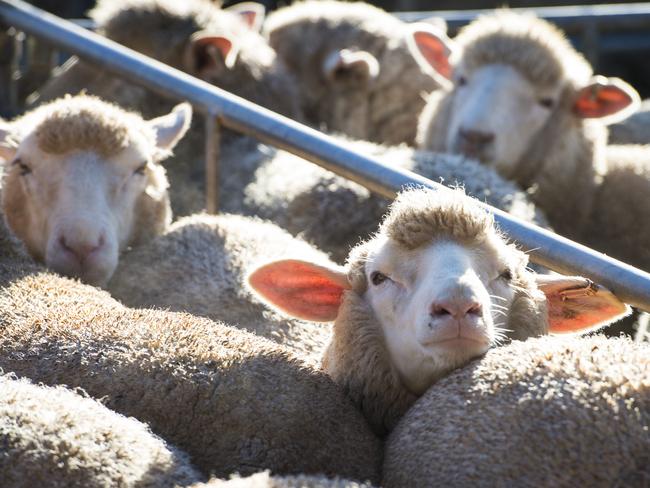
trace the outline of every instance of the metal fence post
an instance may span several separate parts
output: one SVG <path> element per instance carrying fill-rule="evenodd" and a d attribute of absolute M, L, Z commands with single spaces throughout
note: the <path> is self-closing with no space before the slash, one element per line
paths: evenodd
<path fill-rule="evenodd" d="M 205 117 L 205 183 L 206 211 L 211 214 L 218 213 L 219 201 L 220 173 L 219 160 L 220 154 L 221 124 L 218 116 L 212 113 L 207 113 Z"/>

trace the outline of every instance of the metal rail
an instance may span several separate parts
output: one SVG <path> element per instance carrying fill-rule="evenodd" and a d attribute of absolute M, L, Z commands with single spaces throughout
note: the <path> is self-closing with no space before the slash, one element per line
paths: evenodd
<path fill-rule="evenodd" d="M 102 65 L 106 69 L 127 79 L 171 96 L 187 100 L 224 125 L 286 150 L 360 184 L 381 195 L 392 197 L 405 185 L 421 185 L 441 191 L 450 191 L 445 187 L 411 172 L 387 166 L 369 157 L 353 152 L 326 135 L 260 107 L 211 85 L 133 51 L 18 0 L 0 0 L 0 23 L 13 26 Z M 646 311 L 650 311 L 650 275 L 642 271 L 540 228 L 519 220 L 500 210 L 484 205 L 493 213 L 500 227 L 530 253 L 533 261 L 564 274 L 580 274 L 606 286 L 623 300 Z"/>

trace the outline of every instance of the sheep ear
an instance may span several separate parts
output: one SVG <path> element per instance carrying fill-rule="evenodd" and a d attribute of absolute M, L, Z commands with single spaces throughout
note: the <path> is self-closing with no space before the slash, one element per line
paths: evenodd
<path fill-rule="evenodd" d="M 538 285 L 547 297 L 549 332 L 557 334 L 566 333 L 581 333 L 597 329 L 623 318 L 631 312 L 630 307 L 621 301 L 610 291 L 586 278 L 549 275 L 539 275 L 536 279 Z"/>
<path fill-rule="evenodd" d="M 0 120 L 0 163 L 3 160 L 8 161 L 13 160 L 17 151 L 18 146 L 16 142 L 12 137 L 12 132 L 10 126 L 5 122 Z"/>
<path fill-rule="evenodd" d="M 256 32 L 260 32 L 265 16 L 265 9 L 264 5 L 254 2 L 243 2 L 235 4 L 224 9 L 225 10 L 231 12 L 240 17 L 245 24 L 252 30 Z"/>
<path fill-rule="evenodd" d="M 333 82 L 351 82 L 361 85 L 366 84 L 378 76 L 380 69 L 377 59 L 371 54 L 365 51 L 355 51 L 344 49 L 330 53 L 325 59 L 322 67 L 325 78 Z"/>
<path fill-rule="evenodd" d="M 615 78 L 608 78 L 601 76 L 596 76 L 591 80 L 590 84 L 579 90 L 574 105 L 574 113 L 580 118 L 606 118 L 605 123 L 611 123 L 620 121 L 638 108 L 640 101 L 639 95 L 634 88 L 622 80 Z"/>
<path fill-rule="evenodd" d="M 248 278 L 248 282 L 252 289 L 267 302 L 282 311 L 292 316 L 309 321 L 324 322 L 333 321 L 337 317 L 344 290 L 350 288 L 346 274 L 340 269 L 330 268 L 299 260 L 282 260 L 267 264 L 255 270 Z"/>
<path fill-rule="evenodd" d="M 171 150 L 186 133 L 191 123 L 192 115 L 192 106 L 188 103 L 183 103 L 178 105 L 168 114 L 148 121 L 147 124 L 152 127 L 156 134 L 156 145 L 159 149 L 166 150 Z"/>
<path fill-rule="evenodd" d="M 450 57 L 454 49 L 453 42 L 449 39 L 444 31 L 436 26 L 424 23 L 416 23 L 411 25 L 411 31 L 407 38 L 408 47 L 411 53 L 417 61 L 420 66 L 428 70 L 432 69 L 437 73 L 447 79 L 451 79 L 452 75 L 452 67 L 450 61 Z"/>
<path fill-rule="evenodd" d="M 234 67 L 238 54 L 238 50 L 236 45 L 233 40 L 225 36 L 203 31 L 194 34 L 190 40 L 189 51 L 186 62 L 189 73 L 201 78 L 205 78 L 226 69 L 230 70 Z"/>

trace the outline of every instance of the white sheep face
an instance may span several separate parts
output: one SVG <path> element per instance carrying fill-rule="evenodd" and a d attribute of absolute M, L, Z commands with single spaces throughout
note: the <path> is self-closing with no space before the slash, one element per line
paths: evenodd
<path fill-rule="evenodd" d="M 78 277 L 88 283 L 100 285 L 106 283 L 117 265 L 119 250 L 125 247 L 132 232 L 134 209 L 138 196 L 145 191 L 147 180 L 145 173 L 152 162 L 145 141 L 137 141 L 113 157 L 103 158 L 92 151 L 77 151 L 61 155 L 49 154 L 39 149 L 33 135 L 29 135 L 21 144 L 9 170 L 19 177 L 17 183 L 22 186 L 27 222 L 23 238 L 30 252 L 56 271 L 66 275 Z"/>
<path fill-rule="evenodd" d="M 383 239 L 368 259 L 365 266 L 368 288 L 366 298 L 383 330 L 387 348 L 392 360 L 404 383 L 414 393 L 421 394 L 437 379 L 485 352 L 504 336 L 503 324 L 505 313 L 514 297 L 514 292 L 509 285 L 511 273 L 506 253 L 499 250 L 499 242 L 487 242 L 481 246 L 468 246 L 449 240 L 436 241 L 426 247 L 408 251 L 388 239 Z"/>
<path fill-rule="evenodd" d="M 2 204 L 5 217 L 11 228 L 25 244 L 31 255 L 59 273 L 78 278 L 89 284 L 105 286 L 117 266 L 119 252 L 127 247 L 142 228 L 164 228 L 170 221 L 166 190 L 167 183 L 162 166 L 157 162 L 171 149 L 187 130 L 191 117 L 191 108 L 184 104 L 175 108 L 172 113 L 146 122 L 138 118 L 130 118 L 130 123 L 148 124 L 153 133 L 133 129 L 123 146 L 111 152 L 85 147 L 81 149 L 72 146 L 64 152 L 47 152 L 39 142 L 39 126 L 21 134 L 19 144 L 12 149 L 10 129 L 0 130 L 0 144 L 7 169 L 3 185 Z"/>
<path fill-rule="evenodd" d="M 447 150 L 480 159 L 485 163 L 494 165 L 503 175 L 510 176 L 536 135 L 549 120 L 555 105 L 560 96 L 561 86 L 546 88 L 537 87 L 509 65 L 491 64 L 469 72 L 459 67 L 454 75 L 455 86 L 453 95 L 450 121 L 446 140 Z"/>

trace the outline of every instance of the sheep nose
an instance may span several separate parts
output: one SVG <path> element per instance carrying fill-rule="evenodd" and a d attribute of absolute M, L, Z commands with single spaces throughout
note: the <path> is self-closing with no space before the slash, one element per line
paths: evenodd
<path fill-rule="evenodd" d="M 494 133 L 468 129 L 460 127 L 459 132 L 459 138 L 462 146 L 472 150 L 475 152 L 479 152 L 493 142 L 495 137 Z"/>
<path fill-rule="evenodd" d="M 87 259 L 89 255 L 98 250 L 104 245 L 105 238 L 103 234 L 96 239 L 92 240 L 79 240 L 67 238 L 62 234 L 59 238 L 59 246 L 67 252 L 75 256 L 79 263 L 83 263 Z"/>
<path fill-rule="evenodd" d="M 471 299 L 450 300 L 441 302 L 434 302 L 431 307 L 430 315 L 435 318 L 441 318 L 449 315 L 455 319 L 462 319 L 469 315 L 480 316 L 482 312 L 482 306 L 474 300 Z"/>

